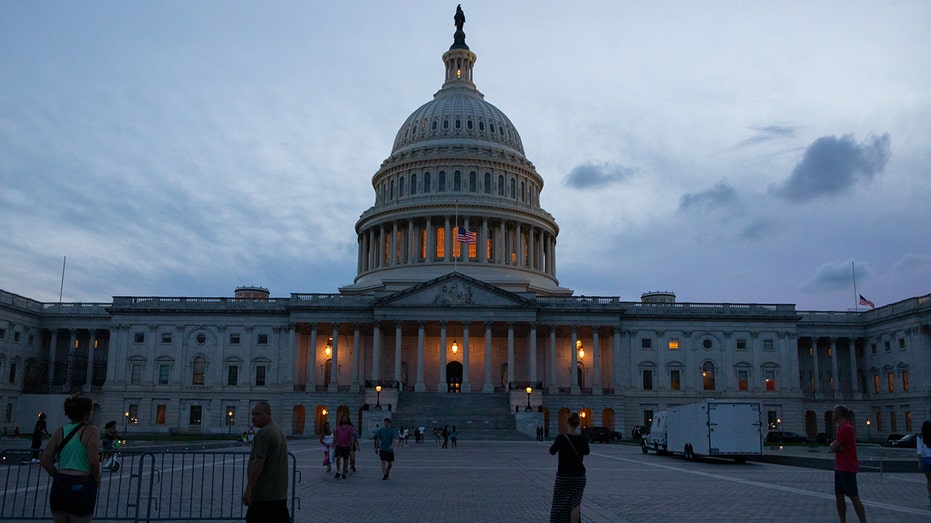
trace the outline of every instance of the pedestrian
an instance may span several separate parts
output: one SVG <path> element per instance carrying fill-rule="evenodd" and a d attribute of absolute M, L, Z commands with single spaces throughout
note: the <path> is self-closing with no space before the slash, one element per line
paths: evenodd
<path fill-rule="evenodd" d="M 830 445 L 830 451 L 835 453 L 835 483 L 834 488 L 837 511 L 841 522 L 846 521 L 846 505 L 845 496 L 850 498 L 852 504 L 861 523 L 866 523 L 865 509 L 859 497 L 857 483 L 858 462 L 856 448 L 856 436 L 850 420 L 851 413 L 844 405 L 836 405 L 833 411 L 834 420 L 838 427 L 834 440 Z"/>
<path fill-rule="evenodd" d="M 449 439 L 450 431 L 449 425 L 444 425 L 442 432 L 443 442 L 443 443 L 441 448 L 448 448 L 448 443 Z"/>
<path fill-rule="evenodd" d="M 459 435 L 459 433 L 455 425 L 453 425 L 450 434 L 451 447 L 453 448 L 457 448 L 457 442 Z"/>
<path fill-rule="evenodd" d="M 64 411 L 70 422 L 54 432 L 41 458 L 42 467 L 53 479 L 49 497 L 49 503 L 54 522 L 91 522 L 94 513 L 101 472 L 99 458 L 100 434 L 96 426 L 90 424 L 94 406 L 92 400 L 85 396 L 73 395 L 64 400 Z"/>
<path fill-rule="evenodd" d="M 926 478 L 929 503 L 931 503 L 931 421 L 926 420 L 922 424 L 920 433 L 917 439 L 917 453 L 919 457 L 919 466 Z"/>
<path fill-rule="evenodd" d="M 587 439 L 578 433 L 578 429 L 580 422 L 579 414 L 574 412 L 568 416 L 568 432 L 557 435 L 549 450 L 551 455 L 558 454 L 558 466 L 555 482 L 550 517 L 550 523 L 575 522 L 580 521 L 580 506 L 586 483 L 586 471 L 583 461 L 583 456 L 588 455 L 590 451 Z"/>
<path fill-rule="evenodd" d="M 32 441 L 31 445 L 32 455 L 31 463 L 40 463 L 39 456 L 43 438 L 50 437 L 47 429 L 46 414 L 43 412 L 39 412 L 32 436 Z"/>
<path fill-rule="evenodd" d="M 346 479 L 355 431 L 348 415 L 344 413 L 338 421 L 333 440 L 336 471 L 336 479 Z"/>
<path fill-rule="evenodd" d="M 331 472 L 331 466 L 333 459 L 333 453 L 332 449 L 334 440 L 334 435 L 329 423 L 330 422 L 325 422 L 321 433 L 320 440 L 324 454 L 324 459 L 322 465 L 326 467 L 326 472 Z"/>
<path fill-rule="evenodd" d="M 247 476 L 247 483 L 242 496 L 243 504 L 249 507 L 246 514 L 246 523 L 291 523 L 287 504 L 288 492 L 288 456 L 287 441 L 281 429 L 272 422 L 272 414 L 270 404 L 266 401 L 257 401 L 251 412 L 252 424 L 260 429 L 256 434 L 251 448 Z"/>
<path fill-rule="evenodd" d="M 349 458 L 350 469 L 352 472 L 356 472 L 356 453 L 359 449 L 359 432 L 353 428 L 353 440 L 352 444 L 350 448 L 350 460 Z"/>
<path fill-rule="evenodd" d="M 392 428 L 390 418 L 384 418 L 384 427 L 377 431 L 375 437 L 376 451 L 381 461 L 381 465 L 383 473 L 383 480 L 387 480 L 395 458 L 394 443 L 398 438 L 398 431 Z"/>

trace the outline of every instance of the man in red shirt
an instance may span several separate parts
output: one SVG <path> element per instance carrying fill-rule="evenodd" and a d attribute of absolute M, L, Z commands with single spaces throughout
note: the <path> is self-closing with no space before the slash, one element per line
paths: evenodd
<path fill-rule="evenodd" d="M 861 523 L 866 523 L 865 509 L 859 497 L 856 478 L 858 467 L 855 432 L 850 422 L 851 413 L 844 405 L 836 405 L 833 411 L 833 417 L 838 426 L 834 441 L 830 444 L 830 451 L 835 453 L 835 495 L 838 514 L 841 522 L 846 521 L 846 507 L 845 496 L 849 497 Z"/>

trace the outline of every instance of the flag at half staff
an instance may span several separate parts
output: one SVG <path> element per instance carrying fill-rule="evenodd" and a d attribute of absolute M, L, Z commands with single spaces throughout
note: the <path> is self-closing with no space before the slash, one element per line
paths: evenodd
<path fill-rule="evenodd" d="M 859 304 L 864 306 L 868 306 L 872 309 L 873 308 L 875 308 L 875 304 L 871 301 L 867 299 L 861 294 L 859 296 Z"/>
<path fill-rule="evenodd" d="M 457 227 L 457 241 L 460 242 L 466 243 L 471 245 L 475 245 L 477 240 L 476 233 L 467 229 L 463 227 Z"/>

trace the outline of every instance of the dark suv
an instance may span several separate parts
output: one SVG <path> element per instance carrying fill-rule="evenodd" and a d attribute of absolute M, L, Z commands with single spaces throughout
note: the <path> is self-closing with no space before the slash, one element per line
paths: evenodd
<path fill-rule="evenodd" d="M 788 431 L 771 431 L 767 434 L 766 441 L 770 443 L 805 443 L 809 440 L 807 437 L 797 433 Z"/>
<path fill-rule="evenodd" d="M 604 427 L 587 427 L 582 429 L 581 433 L 591 442 L 595 442 L 610 443 L 610 432 L 608 428 Z"/>

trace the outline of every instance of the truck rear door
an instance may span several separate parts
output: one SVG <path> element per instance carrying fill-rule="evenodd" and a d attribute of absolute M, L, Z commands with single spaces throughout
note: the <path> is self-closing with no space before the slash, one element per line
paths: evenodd
<path fill-rule="evenodd" d="M 709 431 L 711 446 L 709 455 L 724 455 L 737 454 L 758 455 L 762 453 L 762 444 L 760 428 L 760 405 L 755 403 L 720 403 L 710 402 L 708 406 Z"/>

